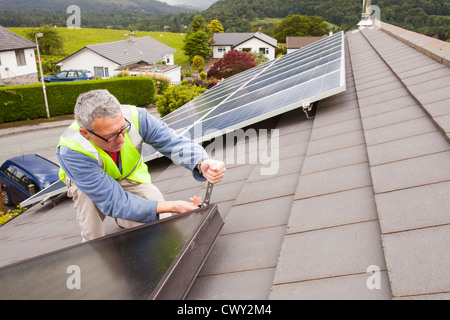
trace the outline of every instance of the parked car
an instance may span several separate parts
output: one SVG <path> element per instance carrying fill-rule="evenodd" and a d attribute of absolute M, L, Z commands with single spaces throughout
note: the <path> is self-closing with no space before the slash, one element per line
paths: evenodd
<path fill-rule="evenodd" d="M 64 70 L 50 76 L 44 77 L 44 81 L 47 82 L 62 82 L 79 81 L 83 81 L 95 79 L 95 77 L 90 71 L 80 70 Z"/>
<path fill-rule="evenodd" d="M 56 164 L 36 154 L 30 154 L 12 158 L 5 161 L 0 168 L 0 179 L 3 201 L 6 206 L 18 205 L 20 203 L 24 200 L 29 198 L 33 194 L 39 192 L 59 179 L 59 165 Z"/>

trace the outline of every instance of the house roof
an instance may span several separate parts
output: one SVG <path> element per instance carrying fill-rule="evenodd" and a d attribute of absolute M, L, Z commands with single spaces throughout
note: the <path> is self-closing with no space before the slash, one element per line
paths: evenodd
<path fill-rule="evenodd" d="M 142 62 L 149 64 L 153 64 L 162 60 L 164 55 L 176 52 L 176 50 L 148 36 L 148 37 L 135 38 L 134 40 L 130 40 L 130 39 L 106 43 L 87 45 L 71 55 L 58 62 L 60 63 L 85 50 L 89 50 L 121 66 L 134 64 Z"/>
<path fill-rule="evenodd" d="M 189 299 L 450 299 L 450 258 L 448 254 L 450 239 L 450 144 L 449 130 L 450 71 L 440 58 L 433 58 L 390 34 L 400 35 L 390 25 L 382 24 L 382 29 L 357 30 L 346 33 L 346 92 L 319 101 L 314 119 L 307 119 L 300 109 L 252 125 L 251 129 L 263 129 L 279 137 L 277 144 L 258 136 L 227 144 L 225 135 L 222 149 L 216 148 L 212 156 L 227 161 L 227 170 L 224 180 L 215 186 L 211 201 L 217 203 L 225 224 L 207 260 L 188 294 Z M 81 240 L 71 200 L 67 200 L 45 212 L 36 208 L 6 224 L 1 231 L 0 265 L 66 246 Z M 194 180 L 190 172 L 162 158 L 149 163 L 152 180 L 168 200 L 187 199 L 193 195 L 204 195 L 206 185 Z M 238 152 L 247 157 L 277 154 L 278 174 L 266 176 L 261 175 L 261 168 L 269 166 L 262 161 L 237 163 L 234 158 L 222 158 Z M 417 43 L 428 39 L 416 33 L 410 36 L 409 43 Z M 106 219 L 108 232 L 115 232 L 113 219 Z M 450 44 L 440 50 L 444 55 Z"/>
<path fill-rule="evenodd" d="M 325 35 L 321 37 L 296 37 L 298 36 L 292 37 L 286 37 L 286 48 L 289 49 L 298 49 L 313 43 L 323 38 L 327 37 L 327 35 Z"/>
<path fill-rule="evenodd" d="M 214 46 L 230 46 L 235 47 L 253 38 L 256 38 L 262 41 L 267 43 L 275 48 L 277 45 L 277 40 L 265 34 L 260 32 L 254 33 L 214 33 L 214 42 L 215 40 Z"/>
<path fill-rule="evenodd" d="M 36 48 L 36 44 L 33 42 L 28 40 L 1 26 L 0 27 L 0 52 L 3 51 L 19 50 L 21 49 Z"/>

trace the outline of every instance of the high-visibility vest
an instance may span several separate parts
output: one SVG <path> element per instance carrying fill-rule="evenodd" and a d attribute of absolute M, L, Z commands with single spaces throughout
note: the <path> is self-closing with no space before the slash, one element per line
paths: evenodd
<path fill-rule="evenodd" d="M 65 146 L 75 151 L 79 152 L 97 160 L 100 168 L 110 176 L 116 180 L 128 179 L 134 181 L 142 183 L 151 183 L 151 180 L 147 165 L 143 162 L 142 151 L 143 140 L 139 133 L 139 125 L 138 112 L 135 106 L 121 105 L 123 116 L 130 122 L 131 126 L 130 131 L 125 133 L 124 138 L 125 141 L 120 152 L 120 158 L 122 166 L 122 173 L 119 169 L 112 158 L 103 150 L 97 146 L 92 141 L 85 138 L 79 131 L 80 126 L 75 120 L 61 136 L 58 146 Z M 60 178 L 64 183 L 66 175 L 60 167 Z"/>

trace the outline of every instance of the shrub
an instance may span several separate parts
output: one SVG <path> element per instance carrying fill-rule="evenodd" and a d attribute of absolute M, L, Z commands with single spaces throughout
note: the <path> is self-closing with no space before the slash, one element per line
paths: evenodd
<path fill-rule="evenodd" d="M 230 77 L 243 71 L 251 68 L 256 66 L 255 56 L 241 51 L 233 50 L 226 53 L 222 59 L 216 61 L 208 71 L 208 77 L 213 77 L 217 79 L 226 78 Z"/>
<path fill-rule="evenodd" d="M 188 84 L 187 83 L 179 86 L 171 86 L 165 91 L 164 95 L 159 97 L 156 103 L 157 109 L 161 117 L 166 115 L 180 107 L 193 99 L 198 96 L 202 93 L 208 89 L 199 86 Z"/>
<path fill-rule="evenodd" d="M 204 68 L 205 61 L 202 57 L 198 56 L 195 56 L 193 59 L 193 67 L 194 69 L 199 71 L 200 73 Z"/>
<path fill-rule="evenodd" d="M 116 78 L 103 80 L 87 81 L 82 81 L 70 83 L 50 83 L 46 84 L 46 89 L 50 114 L 52 116 L 72 114 L 76 100 L 80 94 L 89 91 L 96 89 L 107 89 L 123 104 L 129 104 L 139 106 L 144 106 L 154 102 L 155 88 L 152 79 L 141 77 L 128 77 L 126 78 Z M 0 123 L 30 119 L 42 118 L 46 117 L 46 111 L 41 83 L 31 85 L 0 88 Z"/>

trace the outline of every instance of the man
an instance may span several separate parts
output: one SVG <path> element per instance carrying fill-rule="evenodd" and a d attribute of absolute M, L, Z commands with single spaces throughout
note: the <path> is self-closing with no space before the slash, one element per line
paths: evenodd
<path fill-rule="evenodd" d="M 195 180 L 216 183 L 222 180 L 226 169 L 223 162 L 210 159 L 203 148 L 198 144 L 177 134 L 164 123 L 150 115 L 145 109 L 121 105 L 116 98 L 106 90 L 93 90 L 79 96 L 74 109 L 75 121 L 61 136 L 56 154 L 61 167 L 60 178 L 68 185 L 68 195 L 72 197 L 77 211 L 77 219 L 81 227 L 81 233 L 83 241 L 94 239 L 105 235 L 104 218 L 108 216 L 114 217 L 119 226 L 128 228 L 159 219 L 159 215 L 165 213 L 182 213 L 196 209 L 200 199 L 195 196 L 189 201 L 166 201 L 157 187 L 153 185 L 146 164 L 142 161 L 141 148 L 144 141 L 169 158 L 173 155 L 183 166 L 192 171 Z"/>

